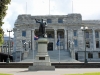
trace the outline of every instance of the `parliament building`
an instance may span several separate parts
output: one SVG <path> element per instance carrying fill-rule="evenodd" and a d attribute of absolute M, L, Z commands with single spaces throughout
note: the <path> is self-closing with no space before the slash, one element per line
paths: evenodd
<path fill-rule="evenodd" d="M 34 36 L 40 37 L 39 36 L 39 23 L 36 23 L 35 19 L 39 20 L 43 19 L 47 23 L 46 30 L 47 38 L 49 42 L 48 45 L 47 50 L 51 52 L 56 51 L 58 50 L 68 52 L 69 50 L 70 56 L 70 57 L 78 61 L 84 61 L 84 59 L 87 59 L 88 62 L 96 62 L 100 61 L 100 20 L 82 20 L 82 16 L 81 14 L 73 13 L 72 14 L 64 15 L 43 15 L 33 16 L 26 14 L 19 15 L 16 20 L 14 26 L 13 30 L 14 32 L 14 44 L 15 60 L 18 61 L 24 60 L 25 57 L 28 57 L 30 49 L 31 50 L 35 50 L 35 52 L 38 48 L 37 40 L 34 40 Z M 60 36 L 60 44 L 58 47 L 57 44 L 58 36 Z M 80 28 L 84 27 L 83 28 L 83 29 Z M 86 28 L 88 29 L 85 29 Z"/>

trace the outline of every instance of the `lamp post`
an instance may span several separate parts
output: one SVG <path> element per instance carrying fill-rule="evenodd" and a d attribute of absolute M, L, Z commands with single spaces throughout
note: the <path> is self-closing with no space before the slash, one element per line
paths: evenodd
<path fill-rule="evenodd" d="M 71 45 L 72 49 L 71 47 L 72 51 L 72 58 L 75 58 L 74 46 L 74 42 L 72 41 L 71 40 Z"/>
<path fill-rule="evenodd" d="M 71 56 L 72 58 L 76 57 L 74 55 L 74 51 L 73 53 L 74 49 L 72 48 L 74 48 L 73 44 L 74 46 L 74 42 L 69 40 L 69 48 L 71 49 L 70 53 L 71 51 Z M 75 57 L 73 57 L 73 56 L 74 56 Z"/>
<path fill-rule="evenodd" d="M 29 43 L 29 47 L 30 49 L 30 45 L 31 41 L 27 42 Z"/>
<path fill-rule="evenodd" d="M 81 27 L 81 30 L 84 31 L 84 40 L 85 52 L 85 58 L 84 63 L 87 63 L 86 52 L 86 38 L 85 33 L 88 28 L 87 26 L 85 27 Z"/>
<path fill-rule="evenodd" d="M 25 48 L 25 52 L 26 50 L 26 44 L 28 44 L 26 41 L 24 44 Z"/>
<path fill-rule="evenodd" d="M 9 31 L 9 42 L 8 46 L 9 44 L 8 53 L 7 63 L 9 63 L 10 59 L 9 56 L 10 44 L 10 32 L 12 32 L 12 30 L 7 30 L 8 33 Z"/>
<path fill-rule="evenodd" d="M 69 40 L 70 44 L 71 44 L 71 48 L 73 48 L 74 42 Z"/>

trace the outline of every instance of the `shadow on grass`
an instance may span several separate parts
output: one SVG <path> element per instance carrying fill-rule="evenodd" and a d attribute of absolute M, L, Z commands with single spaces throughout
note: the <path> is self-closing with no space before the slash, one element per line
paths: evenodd
<path fill-rule="evenodd" d="M 38 70 L 34 71 L 24 70 L 25 71 L 20 71 L 16 73 L 23 72 L 32 72 L 43 71 L 55 71 L 53 70 Z"/>
<path fill-rule="evenodd" d="M 18 71 L 21 72 L 36 72 L 38 71 L 33 71 L 26 70 L 22 71 Z"/>

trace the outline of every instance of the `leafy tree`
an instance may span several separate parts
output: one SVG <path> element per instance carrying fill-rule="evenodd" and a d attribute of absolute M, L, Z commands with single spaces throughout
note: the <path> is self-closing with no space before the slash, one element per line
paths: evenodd
<path fill-rule="evenodd" d="M 0 44 L 1 46 L 3 44 L 3 40 L 4 32 L 2 28 L 1 27 L 4 23 L 3 20 L 6 15 L 6 11 L 8 8 L 8 6 L 6 5 L 10 4 L 11 0 L 0 0 Z"/>

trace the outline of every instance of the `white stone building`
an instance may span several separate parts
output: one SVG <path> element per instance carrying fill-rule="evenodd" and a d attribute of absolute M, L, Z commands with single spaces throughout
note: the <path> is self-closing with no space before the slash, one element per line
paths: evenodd
<path fill-rule="evenodd" d="M 25 14 L 21 15 L 18 16 L 16 21 L 15 22 L 13 32 L 14 30 L 14 52 L 16 52 L 16 61 L 21 61 L 24 53 L 25 56 L 25 52 L 29 52 L 32 48 L 31 43 L 32 40 L 32 46 L 34 43 L 34 47 L 33 50 L 37 50 L 37 43 L 35 40 L 33 43 L 32 39 L 34 39 L 33 34 L 32 36 L 33 32 L 36 36 L 38 36 L 38 32 L 39 24 L 35 22 L 35 19 L 39 19 L 37 20 L 44 19 L 47 23 L 46 31 L 48 38 L 49 41 L 48 46 L 48 51 L 57 51 L 58 49 L 57 44 L 56 46 L 58 35 L 59 34 L 61 38 L 60 39 L 60 45 L 61 43 L 60 49 L 61 51 L 65 51 L 65 52 L 69 51 L 70 54 L 73 59 L 80 61 L 84 61 L 85 55 L 85 44 L 86 46 L 86 59 L 89 61 L 100 61 L 100 20 L 82 20 L 82 18 L 81 14 L 76 14 L 72 13 L 74 14 L 62 15 L 51 15 L 39 16 L 23 15 Z M 88 28 L 85 32 L 85 39 L 84 36 L 84 31 L 81 30 L 81 27 L 85 27 L 86 25 Z M 72 42 L 73 40 L 74 44 L 75 45 L 69 45 L 70 43 L 69 44 L 70 40 Z M 27 42 L 27 44 L 23 44 L 26 42 Z M 65 59 L 67 60 L 66 57 Z"/>

